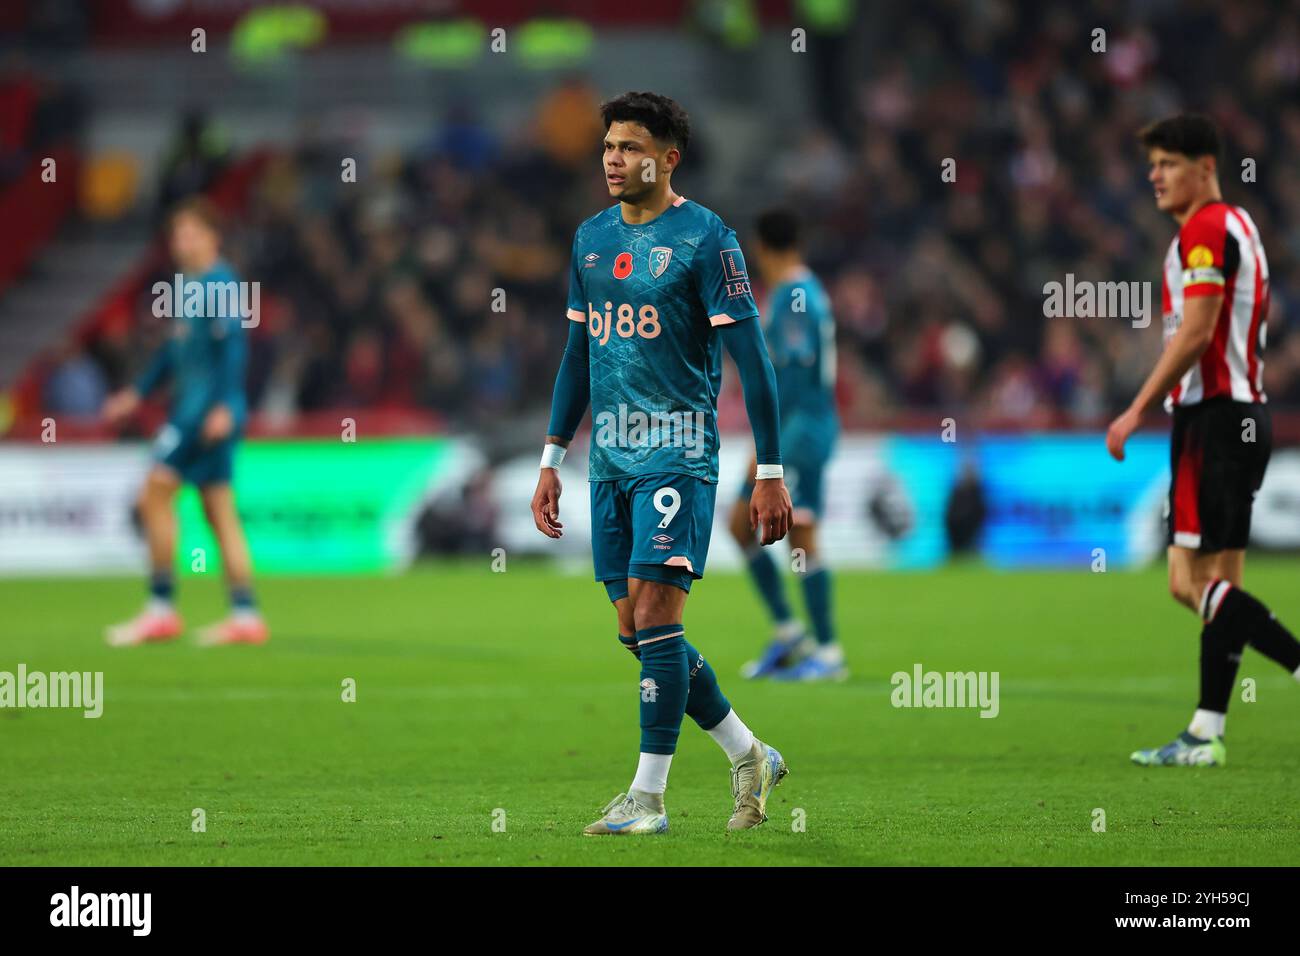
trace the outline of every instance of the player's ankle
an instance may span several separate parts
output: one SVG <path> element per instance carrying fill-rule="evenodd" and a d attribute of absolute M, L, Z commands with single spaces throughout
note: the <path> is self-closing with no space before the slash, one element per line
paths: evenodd
<path fill-rule="evenodd" d="M 804 633 L 804 629 L 800 621 L 796 618 L 792 618 L 777 622 L 775 626 L 775 634 L 777 639 L 783 643 L 791 643 L 802 637 Z"/>

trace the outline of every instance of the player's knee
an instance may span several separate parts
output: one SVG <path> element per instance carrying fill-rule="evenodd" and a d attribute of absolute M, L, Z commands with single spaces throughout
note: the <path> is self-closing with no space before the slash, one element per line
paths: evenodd
<path fill-rule="evenodd" d="M 634 630 L 641 630 L 678 622 L 669 619 L 673 616 L 673 606 L 655 589 L 646 588 L 641 591 L 636 604 L 633 608 L 633 624 Z"/>
<path fill-rule="evenodd" d="M 1199 615 L 1201 599 L 1212 578 L 1208 577 L 1194 577 L 1188 580 L 1184 602 L 1188 607 Z"/>
<path fill-rule="evenodd" d="M 633 632 L 654 626 L 654 613 L 651 608 L 651 603 L 643 593 L 633 607 Z"/>
<path fill-rule="evenodd" d="M 747 509 L 737 507 L 732 509 L 729 525 L 729 529 L 733 539 L 744 549 L 754 538 L 754 532 L 750 527 Z"/>
<path fill-rule="evenodd" d="M 167 504 L 170 498 L 170 487 L 166 481 L 151 474 L 145 481 L 141 489 L 138 499 L 138 505 L 142 511 L 150 511 Z"/>
<path fill-rule="evenodd" d="M 792 528 L 789 536 L 790 546 L 792 550 L 800 551 L 807 562 L 815 562 L 819 556 L 816 540 L 806 527 Z"/>
<path fill-rule="evenodd" d="M 1168 589 L 1170 597 L 1178 603 L 1185 603 L 1184 598 L 1185 587 L 1181 578 L 1170 574 L 1168 581 Z"/>
<path fill-rule="evenodd" d="M 1169 576 L 1169 589 L 1171 598 L 1183 605 L 1190 608 L 1195 608 L 1196 602 L 1194 596 L 1194 584 L 1190 576 L 1179 574 Z"/>

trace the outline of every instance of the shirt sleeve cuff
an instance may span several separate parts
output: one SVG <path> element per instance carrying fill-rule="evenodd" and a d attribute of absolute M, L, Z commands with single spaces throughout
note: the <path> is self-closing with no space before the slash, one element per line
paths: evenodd
<path fill-rule="evenodd" d="M 735 316 L 725 313 L 709 315 L 709 321 L 711 325 L 715 327 L 725 325 L 734 324 L 754 317 L 754 314 L 746 314 Z"/>

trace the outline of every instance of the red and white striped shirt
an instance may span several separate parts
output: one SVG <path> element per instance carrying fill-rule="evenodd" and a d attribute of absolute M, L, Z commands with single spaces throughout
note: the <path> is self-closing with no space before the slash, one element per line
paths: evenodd
<path fill-rule="evenodd" d="M 1195 211 L 1172 241 L 1164 261 L 1162 289 L 1162 311 L 1166 346 L 1182 322 L 1185 300 L 1198 296 L 1222 294 L 1224 298 L 1210 345 L 1165 400 L 1165 409 L 1196 404 L 1206 399 L 1223 396 L 1242 402 L 1266 402 L 1262 384 L 1264 348 L 1269 297 L 1268 265 L 1256 225 L 1244 209 L 1216 200 Z"/>

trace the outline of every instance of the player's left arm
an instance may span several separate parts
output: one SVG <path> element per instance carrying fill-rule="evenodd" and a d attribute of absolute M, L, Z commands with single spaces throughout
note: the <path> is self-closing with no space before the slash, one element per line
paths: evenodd
<path fill-rule="evenodd" d="M 1182 377 L 1199 359 L 1212 342 L 1224 296 L 1220 293 L 1186 298 L 1182 322 L 1129 407 L 1111 424 L 1107 434 L 1107 448 L 1116 460 L 1124 460 L 1124 446 L 1128 438 L 1139 426 L 1144 413 L 1173 389 Z"/>
<path fill-rule="evenodd" d="M 744 259 L 735 232 L 717 220 L 701 241 L 691 264 L 697 290 L 711 325 L 719 330 L 723 343 L 735 362 L 740 376 L 747 410 L 754 436 L 757 461 L 754 490 L 750 504 L 751 529 L 760 530 L 760 543 L 767 545 L 784 538 L 792 521 L 792 502 L 783 480 L 779 440 L 779 405 L 775 374 L 762 333 Z"/>
<path fill-rule="evenodd" d="M 780 451 L 780 418 L 775 372 L 768 355 L 761 327 L 755 319 L 720 326 L 721 337 L 739 372 L 747 411 L 754 437 L 756 457 L 756 482 L 750 506 L 751 527 L 762 531 L 761 541 L 765 545 L 783 539 L 792 522 L 792 502 L 783 480 Z"/>

